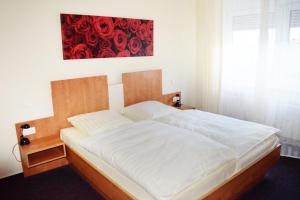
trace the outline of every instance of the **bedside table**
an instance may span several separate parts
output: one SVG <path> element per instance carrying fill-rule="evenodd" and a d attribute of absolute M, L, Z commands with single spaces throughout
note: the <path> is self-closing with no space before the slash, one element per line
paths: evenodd
<path fill-rule="evenodd" d="M 181 110 L 185 110 L 194 109 L 196 108 L 191 106 L 186 105 L 182 105 L 179 107 L 174 107 Z"/>
<path fill-rule="evenodd" d="M 25 177 L 50 170 L 59 167 L 69 164 L 66 158 L 66 153 L 65 144 L 60 139 L 58 135 L 52 135 L 54 136 L 49 136 L 33 140 L 31 142 L 29 145 L 20 146 L 20 150 L 23 168 Z"/>

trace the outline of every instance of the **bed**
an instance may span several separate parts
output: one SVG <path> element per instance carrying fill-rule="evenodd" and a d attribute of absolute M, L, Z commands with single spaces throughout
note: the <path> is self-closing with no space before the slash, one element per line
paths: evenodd
<path fill-rule="evenodd" d="M 233 175 L 235 167 L 235 161 L 232 152 L 224 146 L 219 146 L 219 144 L 204 137 L 200 139 L 196 134 L 192 140 L 198 147 L 199 151 L 196 157 L 189 156 L 188 150 L 183 151 L 184 144 L 180 147 L 176 145 L 172 151 L 172 144 L 177 136 L 181 136 L 177 140 L 182 143 L 182 137 L 186 137 L 180 133 L 176 135 L 176 130 L 182 130 L 172 127 L 168 126 L 152 121 L 144 121 L 140 124 L 135 124 L 128 130 L 120 129 L 121 131 L 112 132 L 110 131 L 106 132 L 104 136 L 100 136 L 102 142 L 98 143 L 97 139 L 88 137 L 77 129 L 73 128 L 63 129 L 61 133 L 62 140 L 75 152 L 82 157 L 86 158 L 91 165 L 95 166 L 97 170 L 102 172 L 112 181 L 119 184 L 121 188 L 131 195 L 135 199 L 147 199 L 151 200 L 158 199 L 174 199 L 178 200 L 191 199 L 197 199 L 201 198 L 208 193 L 211 189 L 216 187 Z M 100 145 L 103 152 L 109 152 L 108 160 L 104 158 L 95 155 L 92 151 L 88 150 L 81 144 L 84 139 L 93 141 L 99 147 Z M 210 161 L 213 157 L 221 160 L 224 155 L 226 159 L 219 167 L 214 167 L 213 162 Z M 106 141 L 108 137 L 107 133 L 113 136 L 117 135 L 109 145 L 113 150 L 107 151 Z M 143 143 L 140 149 L 137 145 L 141 139 L 138 135 L 146 136 L 149 142 Z M 209 160 L 207 175 L 202 175 L 200 169 L 205 169 L 205 160 Z M 156 138 L 148 139 L 154 127 Z M 130 142 L 123 139 L 125 133 L 130 136 Z M 173 137 L 169 137 L 162 130 L 167 130 Z M 200 161 L 200 156 L 202 151 L 205 159 Z M 218 154 L 214 156 L 208 154 L 214 152 Z M 121 154 L 123 158 L 118 162 L 118 158 Z M 172 157 L 176 154 L 178 162 Z M 164 145 L 163 148 L 155 148 L 160 145 Z M 188 148 L 195 149 L 192 144 Z M 138 132 L 143 129 L 143 135 Z M 117 137 L 121 142 L 116 142 Z M 180 185 L 185 189 L 180 190 Z M 135 132 L 134 139 L 131 136 Z M 155 153 L 155 149 L 161 153 Z M 115 166 L 113 163 L 121 163 Z M 194 181 L 189 180 L 192 176 Z M 188 179 L 184 176 L 190 175 Z M 123 170 L 124 164 L 125 161 L 125 170 Z M 149 132 L 144 130 L 149 128 Z M 163 161 L 168 159 L 168 163 Z M 150 123 L 151 127 L 146 125 Z M 167 141 L 163 140 L 167 137 Z M 128 147 L 128 143 L 132 144 Z M 177 154 L 180 150 L 181 154 Z M 110 162 L 111 158 L 114 162 Z"/>
<path fill-rule="evenodd" d="M 87 181 L 106 199 L 122 200 L 143 199 L 148 195 L 143 189 L 120 174 L 104 164 L 99 166 L 100 161 L 96 159 L 77 145 L 79 140 L 83 139 L 81 135 L 73 129 L 67 119 L 68 118 L 75 115 L 109 109 L 109 100 L 107 78 L 106 76 L 96 76 L 92 77 L 55 81 L 51 81 L 53 108 L 54 116 L 35 120 L 28 122 L 34 124 L 38 133 L 34 135 L 31 139 L 45 137 L 49 135 L 59 135 L 61 130 L 61 137 L 66 144 L 66 148 L 67 158 L 70 166 Z M 221 180 L 216 182 L 207 180 L 207 182 L 203 181 L 204 186 L 194 187 L 193 192 L 175 198 L 200 199 L 234 199 L 250 188 L 256 183 L 263 178 L 268 169 L 274 165 L 279 159 L 280 146 L 277 146 L 268 153 L 265 154 L 263 158 L 254 161 L 248 166 L 232 174 L 233 172 L 225 173 L 229 167 L 232 171 L 233 166 L 226 166 L 224 170 L 220 170 L 220 173 L 214 174 L 213 180 Z M 151 99 L 162 101 L 166 99 L 161 90 L 161 76 L 156 79 L 156 75 L 161 73 L 159 69 L 154 71 L 134 73 L 134 77 L 129 76 L 127 82 L 123 75 L 124 93 L 124 103 L 128 106 L 128 99 L 133 103 L 137 103 L 137 96 L 139 102 Z M 136 78 L 140 79 L 141 88 L 134 90 L 135 95 L 131 93 L 128 82 L 136 83 Z M 188 196 L 195 194 L 197 196 Z M 142 79 L 140 74 L 143 74 Z"/>
<path fill-rule="evenodd" d="M 230 148 L 235 152 L 236 152 L 237 164 L 236 170 L 239 171 L 257 161 L 270 152 L 279 145 L 279 141 L 277 134 L 281 131 L 275 128 L 247 121 L 239 120 L 233 118 L 198 110 L 184 110 L 186 111 L 179 110 L 179 112 L 169 115 L 157 118 L 156 120 L 161 122 L 190 130 L 206 136 Z"/>
<path fill-rule="evenodd" d="M 223 116 L 213 114 L 195 110 L 171 112 L 161 117 L 157 113 L 165 109 L 157 105 L 143 110 L 138 107 L 138 112 L 133 112 L 131 116 L 134 120 L 142 112 L 141 119 L 152 119 L 175 126 L 190 130 L 206 136 L 232 148 L 236 153 L 237 164 L 235 177 L 234 175 L 231 182 L 230 180 L 210 195 L 207 196 L 207 199 L 221 198 L 232 199 L 237 197 L 263 178 L 265 172 L 279 159 L 280 146 L 276 135 L 279 130 L 273 128 L 249 122 L 245 122 Z M 162 74 L 161 70 L 152 70 L 150 71 L 124 73 L 122 77 L 124 88 L 124 100 L 125 106 L 130 107 L 152 100 L 157 101 L 161 101 L 159 95 L 165 96 L 162 93 L 162 86 L 156 83 L 161 83 L 162 78 Z M 235 189 L 233 181 L 242 177 L 248 177 L 246 182 L 240 182 L 240 186 Z M 243 144 L 243 139 L 238 132 L 239 128 L 242 130 L 248 130 L 242 132 L 247 134 L 244 141 L 250 140 L 250 142 Z M 274 160 L 268 160 L 266 164 L 261 162 L 275 154 Z M 263 134 L 257 133 L 252 135 L 250 134 L 260 130 Z M 227 135 L 232 134 L 232 138 L 239 139 L 236 141 Z M 249 170 L 255 174 L 248 175 Z M 141 84 L 135 84 L 138 80 Z M 253 125 L 256 129 L 252 130 Z M 243 148 L 244 144 L 247 148 Z M 258 167 L 260 171 L 256 171 Z M 227 122 L 222 124 L 222 121 Z M 227 192 L 231 190 L 234 192 Z"/>
<path fill-rule="evenodd" d="M 237 161 L 236 172 L 250 165 L 255 161 L 263 157 L 277 146 L 279 142 L 277 135 L 280 131 L 278 129 L 260 124 L 241 120 L 225 116 L 202 111 L 194 109 L 186 110 L 180 110 L 156 101 L 145 101 L 127 107 L 123 109 L 123 115 L 135 121 L 154 120 L 166 124 L 188 130 L 207 137 L 224 145 L 231 149 L 235 154 Z"/>

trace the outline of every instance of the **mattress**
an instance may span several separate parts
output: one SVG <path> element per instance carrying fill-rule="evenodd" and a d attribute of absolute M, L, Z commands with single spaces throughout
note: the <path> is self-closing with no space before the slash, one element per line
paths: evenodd
<path fill-rule="evenodd" d="M 146 191 L 139 185 L 126 176 L 117 169 L 113 167 L 106 162 L 95 155 L 87 151 L 87 150 L 80 146 L 79 142 L 88 136 L 80 132 L 75 128 L 61 129 L 61 138 L 69 148 L 70 148 L 80 156 L 84 158 L 93 166 L 100 172 L 113 182 L 118 184 L 118 186 L 138 199 L 148 200 L 153 200 L 155 199 L 151 194 Z M 199 199 L 199 197 L 205 196 L 209 192 L 223 183 L 233 175 L 235 167 L 236 161 L 231 161 L 233 162 L 228 162 L 212 172 L 201 181 L 197 181 L 184 190 L 177 194 L 173 199 L 179 200 L 184 199 Z"/>
<path fill-rule="evenodd" d="M 252 122 L 245 121 L 211 113 L 205 112 L 198 110 L 187 110 L 166 115 L 155 119 L 157 121 L 178 127 L 190 130 L 199 134 L 204 135 L 232 149 L 236 153 L 237 164 L 236 171 L 239 171 L 261 158 L 274 149 L 278 145 L 279 141 L 278 137 L 276 135 L 279 131 L 278 129 L 271 127 Z"/>
<path fill-rule="evenodd" d="M 277 136 L 275 135 L 271 135 L 266 139 L 260 142 L 253 148 L 245 154 L 237 159 L 236 171 L 238 171 L 242 170 L 247 167 L 251 165 L 262 158 L 268 154 L 273 150 L 279 145 L 279 140 Z"/>

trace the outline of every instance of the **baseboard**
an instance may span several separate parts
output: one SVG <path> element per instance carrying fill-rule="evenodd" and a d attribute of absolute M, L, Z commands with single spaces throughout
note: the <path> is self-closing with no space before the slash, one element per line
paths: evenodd
<path fill-rule="evenodd" d="M 0 179 L 4 179 L 5 178 L 16 175 L 23 173 L 23 171 L 21 170 L 17 170 L 17 171 L 10 173 L 0 176 Z"/>

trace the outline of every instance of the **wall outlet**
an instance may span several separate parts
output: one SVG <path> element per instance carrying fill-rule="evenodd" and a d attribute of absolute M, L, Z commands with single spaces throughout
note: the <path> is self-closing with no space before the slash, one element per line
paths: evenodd
<path fill-rule="evenodd" d="M 33 134 L 37 133 L 36 132 L 36 131 L 35 127 L 30 127 L 32 128 L 24 129 L 23 130 L 23 135 L 25 136 Z"/>

